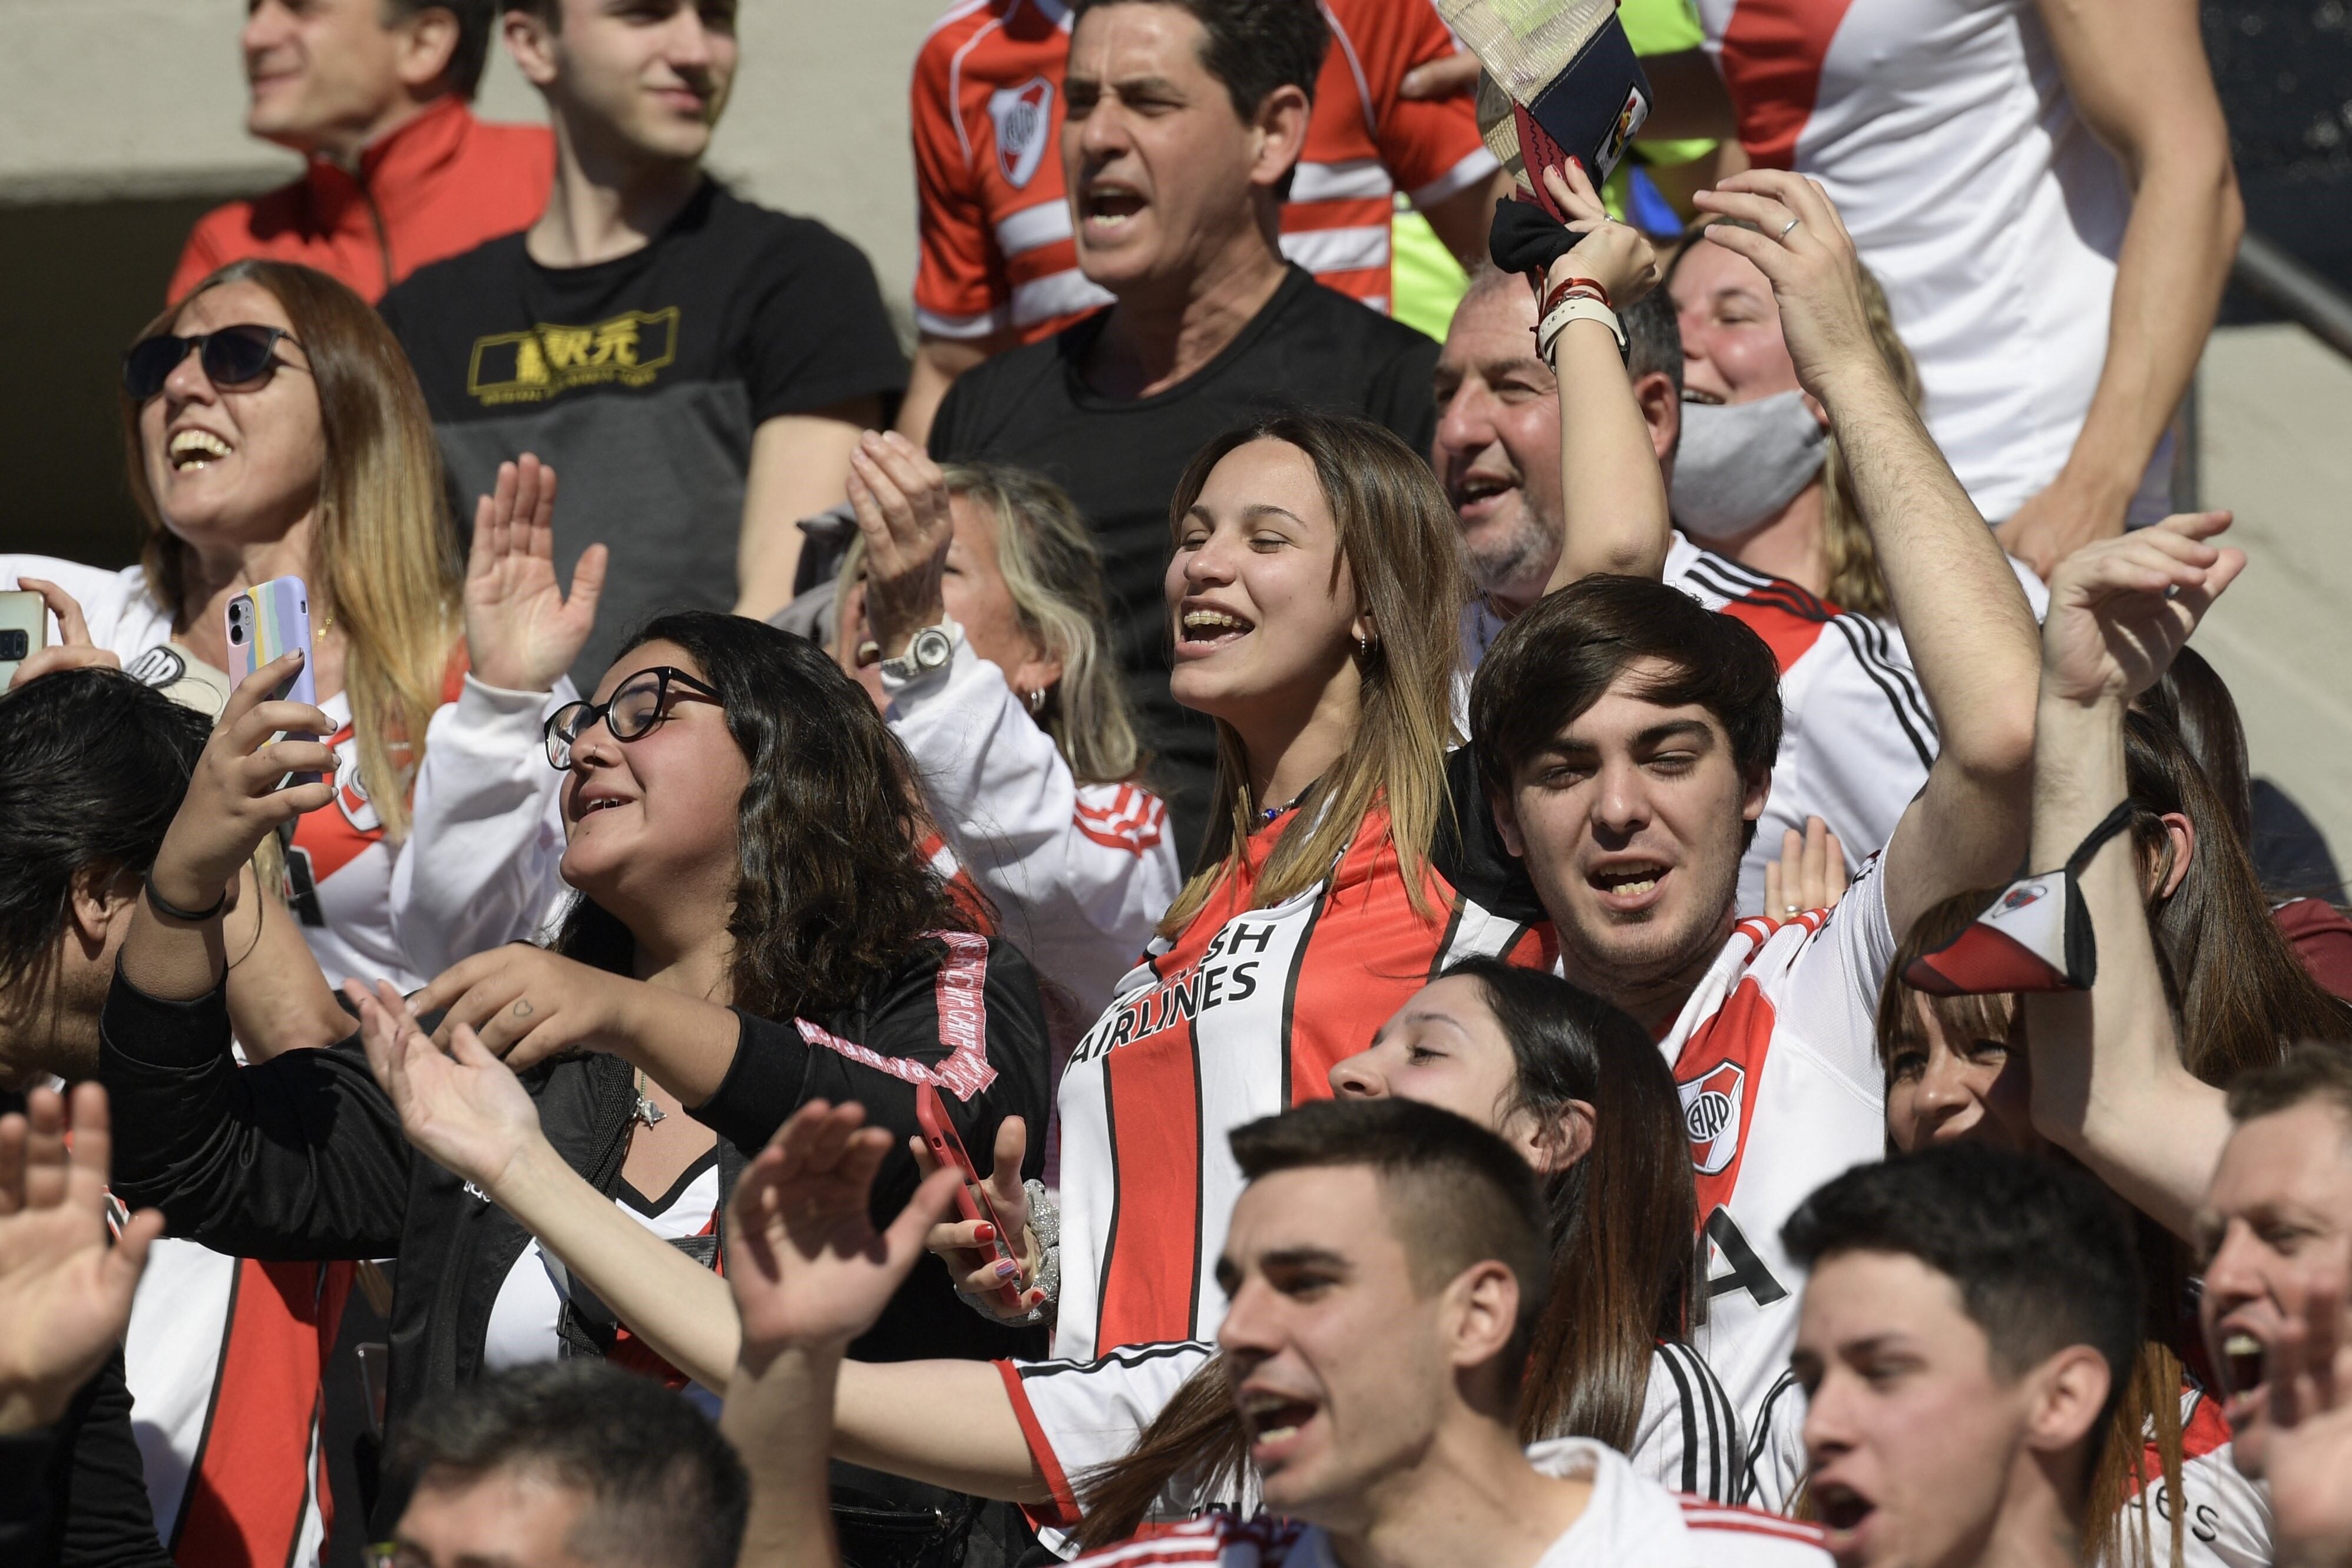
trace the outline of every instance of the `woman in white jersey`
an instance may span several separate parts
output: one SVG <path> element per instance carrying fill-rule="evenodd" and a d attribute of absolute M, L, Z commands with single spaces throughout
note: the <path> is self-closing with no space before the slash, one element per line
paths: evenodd
<path fill-rule="evenodd" d="M 932 819 L 959 865 L 996 905 L 1006 933 L 1066 995 L 1055 1036 L 1065 1049 L 1101 1009 L 1146 946 L 1181 881 L 1167 806 L 1139 779 L 1144 759 L 1108 641 L 1108 610 L 1098 556 L 1075 506 L 1061 489 L 1037 474 L 992 463 L 939 466 L 903 437 L 869 434 L 853 456 L 850 492 L 862 533 L 839 572 L 835 658 L 871 691 L 917 763 Z"/>
<path fill-rule="evenodd" d="M 467 736 L 489 715 L 519 706 L 535 724 L 593 619 L 604 551 L 583 556 L 569 604 L 554 579 L 541 485 L 519 499 L 509 482 L 480 508 L 470 574 L 461 577 L 429 416 L 407 360 L 372 308 L 325 274 L 278 261 L 242 261 L 219 269 L 146 331 L 125 356 L 123 413 L 131 489 L 148 526 L 140 564 L 115 574 L 38 557 L 0 557 L 0 577 L 45 579 L 79 602 L 93 644 L 139 678 L 216 715 L 228 694 L 225 609 L 231 597 L 276 576 L 299 576 L 309 589 L 316 696 L 330 719 L 335 794 L 331 808 L 301 817 L 279 846 L 285 899 L 331 979 L 388 980 L 411 990 L 448 957 L 531 932 L 551 885 L 552 857 L 427 857 L 446 876 L 397 875 L 412 834 L 411 797 L 435 782 L 482 789 L 481 771 L 512 772 L 512 759 L 474 755 Z M 537 804 L 512 839 L 524 848 L 561 838 L 561 825 Z M 442 933 L 442 952 L 414 961 L 398 937 L 403 923 Z M 502 879 L 518 885 L 503 904 L 482 894 Z"/>

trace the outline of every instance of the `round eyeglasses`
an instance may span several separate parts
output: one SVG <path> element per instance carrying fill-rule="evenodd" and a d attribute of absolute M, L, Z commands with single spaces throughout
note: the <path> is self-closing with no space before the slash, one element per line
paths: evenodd
<path fill-rule="evenodd" d="M 554 711 L 544 726 L 546 750 L 551 764 L 559 771 L 570 771 L 573 765 L 573 750 L 580 737 L 601 720 L 615 741 L 628 742 L 643 737 L 666 719 L 675 697 L 719 703 L 723 700 L 714 688 L 677 668 L 665 666 L 644 669 L 626 677 L 604 704 L 575 700 Z"/>

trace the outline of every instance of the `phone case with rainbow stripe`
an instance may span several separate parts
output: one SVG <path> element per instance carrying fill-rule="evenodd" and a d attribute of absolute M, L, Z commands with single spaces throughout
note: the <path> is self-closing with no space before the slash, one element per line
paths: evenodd
<path fill-rule="evenodd" d="M 230 599 L 226 611 L 226 634 L 233 682 L 240 684 L 257 669 L 299 648 L 305 657 L 294 678 L 272 697 L 315 705 L 314 651 L 306 585 L 300 577 L 288 574 L 258 584 Z M 289 774 L 285 785 L 319 782 L 322 775 L 316 773 Z M 313 741 L 322 738 L 306 731 L 287 731 L 279 738 Z"/>

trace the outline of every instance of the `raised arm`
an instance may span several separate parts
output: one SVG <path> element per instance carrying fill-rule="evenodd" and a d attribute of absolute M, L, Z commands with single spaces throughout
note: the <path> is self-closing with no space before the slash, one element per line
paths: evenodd
<path fill-rule="evenodd" d="M 1654 286 L 1659 275 L 1654 251 L 1633 226 L 1613 221 L 1581 168 L 1546 170 L 1548 194 L 1570 220 L 1564 227 L 1530 200 L 1516 199 L 1496 205 L 1490 242 L 1492 260 L 1503 271 L 1545 279 L 1537 305 L 1537 355 L 1553 374 L 1559 399 L 1562 542 L 1546 593 L 1598 572 L 1659 577 L 1672 540 L 1664 483 L 1640 404 L 1633 394 L 1614 310 L 1626 308 Z M 1544 332 L 1544 300 L 1548 298 L 1568 313 Z"/>
<path fill-rule="evenodd" d="M 978 657 L 958 628 L 948 667 L 901 679 L 885 670 L 887 718 L 913 757 L 934 824 L 1005 919 L 1005 930 L 1045 974 L 1075 994 L 1082 1013 L 1097 1011 L 1145 946 L 1181 884 L 1181 869 L 1164 805 L 1139 786 L 1084 791 L 1049 731 L 1033 717 L 1039 700 L 1066 673 L 1054 649 L 1008 670 Z M 922 449 L 902 437 L 868 434 L 853 458 L 849 491 L 865 544 L 866 614 L 886 658 L 903 655 L 916 631 L 946 619 L 944 574 L 970 568 L 958 551 L 943 474 Z"/>
<path fill-rule="evenodd" d="M 1833 206 L 1817 184 L 1785 171 L 1752 170 L 1696 197 L 1702 208 L 1758 226 L 1712 225 L 1704 238 L 1748 257 L 1772 282 L 1786 340 L 1801 384 L 1826 407 L 1920 682 L 1937 721 L 1941 746 L 1921 795 L 1904 814 L 1885 851 L 1885 896 L 1892 929 L 1900 933 L 1927 908 L 1950 894 L 2008 878 L 2026 847 L 2040 639 L 2032 611 L 2004 554 L 1871 342 L 1853 245 Z"/>
<path fill-rule="evenodd" d="M 2086 866 L 2079 884 L 2095 936 L 2096 974 L 2091 991 L 2029 995 L 2025 1003 L 2032 1072 L 2032 1114 L 2038 1131 L 2074 1154 L 2142 1211 L 2186 1238 L 2230 1129 L 2222 1094 L 2187 1071 L 2147 925 L 2145 894 L 2129 833 L 2113 837 Z M 2038 870 L 2058 868 L 2127 794 L 2124 721 L 2132 698 L 2158 679 L 2211 602 L 2243 568 L 2243 554 L 2205 542 L 2229 526 L 2229 513 L 2183 515 L 2124 538 L 2096 542 L 2066 560 L 2052 581 L 2037 716 L 2031 865 Z"/>
<path fill-rule="evenodd" d="M 2095 135 L 2120 160 L 2132 188 L 2131 214 L 2117 258 L 2105 358 L 2084 423 L 2058 477 L 2001 525 L 2001 542 L 2046 578 L 2073 549 L 2122 532 L 2126 510 L 2160 437 L 2179 406 L 2205 343 L 2245 225 L 2225 124 L 2204 51 L 2195 0 L 2038 0 L 2038 8 L 2074 104 Z"/>
<path fill-rule="evenodd" d="M 415 785 L 410 834 L 394 863 L 390 918 L 394 932 L 415 972 L 430 974 L 480 951 L 534 934 L 563 889 L 557 869 L 564 844 L 558 800 L 562 774 L 548 765 L 541 744 L 542 724 L 555 705 L 575 694 L 565 676 L 593 626 L 608 562 L 604 545 L 592 545 L 580 556 L 567 596 L 554 573 L 552 521 L 557 491 L 556 472 L 527 453 L 519 463 L 501 463 L 492 494 L 478 499 L 463 600 L 469 669 L 457 699 L 434 714 Z"/>
<path fill-rule="evenodd" d="M 296 1050 L 240 1068 L 230 1054 L 230 1009 L 222 991 L 227 956 L 223 923 L 254 847 L 279 825 L 332 800 L 331 782 L 276 787 L 287 773 L 333 770 L 330 749 L 317 742 L 269 739 L 282 731 L 332 731 L 325 715 L 309 705 L 265 700 L 294 674 L 298 654 L 259 669 L 234 692 L 165 836 L 131 921 L 100 1021 L 100 1076 L 114 1103 L 116 1191 L 127 1200 L 163 1208 L 175 1233 L 228 1253 L 274 1259 L 387 1257 L 396 1249 L 405 1207 L 407 1153 L 390 1108 L 350 1050 Z M 298 939 L 274 955 L 286 963 L 316 964 Z M 269 952 L 254 952 L 239 966 L 272 962 Z"/>
<path fill-rule="evenodd" d="M 789 1119 L 770 1146 L 744 1169 L 729 1208 L 730 1284 L 740 1310 L 743 1331 L 739 1363 L 729 1388 L 720 1424 L 751 1472 L 752 1496 L 740 1563 L 745 1568 L 832 1568 L 840 1562 L 830 1517 L 828 1478 L 835 1383 L 848 1343 L 872 1325 L 921 1254 L 925 1230 L 948 1212 L 957 1178 L 943 1171 L 926 1180 L 885 1233 L 876 1235 L 869 1215 L 870 1188 L 892 1142 L 889 1133 L 864 1126 L 860 1108 L 812 1101 Z"/>

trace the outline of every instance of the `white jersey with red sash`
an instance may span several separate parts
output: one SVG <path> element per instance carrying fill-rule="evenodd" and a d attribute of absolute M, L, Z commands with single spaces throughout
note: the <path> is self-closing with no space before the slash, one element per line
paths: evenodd
<path fill-rule="evenodd" d="M 227 1257 L 191 1242 L 165 1239 L 153 1243 L 124 1340 L 125 1376 L 133 1402 L 131 1418 L 159 1536 L 182 1568 L 305 1568 L 317 1562 L 332 1519 L 322 1445 L 323 1373 L 335 1342 L 356 1266 L 348 1262 L 271 1262 Z"/>
<path fill-rule="evenodd" d="M 1802 1276 L 1782 1248 L 1780 1231 L 1798 1205 L 1819 1186 L 1853 1165 L 1882 1159 L 1885 1150 L 1884 1078 L 1874 1039 L 1874 1007 L 1895 944 L 1885 900 L 1881 860 L 1871 860 L 1832 912 L 1742 921 L 1659 1044 L 1678 1084 L 1694 1161 L 1701 1226 L 1709 1257 L 1709 1320 L 1693 1335 L 1754 1435 L 1766 1433 L 1765 1406 L 1786 1373 Z"/>
<path fill-rule="evenodd" d="M 1213 1271 L 1242 1181 L 1224 1138 L 1234 1127 L 1328 1095 L 1330 1068 L 1367 1046 L 1378 1026 L 1446 963 L 1475 954 L 1498 954 L 1533 965 L 1555 961 L 1554 938 L 1516 868 L 1476 863 L 1442 830 L 1423 878 L 1424 912 L 1413 910 L 1382 809 L 1370 813 L 1328 878 L 1275 907 L 1254 908 L 1253 891 L 1275 845 L 1302 819 L 1296 806 L 1259 831 L 1246 846 L 1241 866 L 1173 942 L 1159 938 L 1075 1049 L 1059 1082 L 1062 1283 L 1055 1355 L 1085 1361 L 1115 1345 L 1197 1339 L 1221 1320 L 1226 1303 Z"/>

